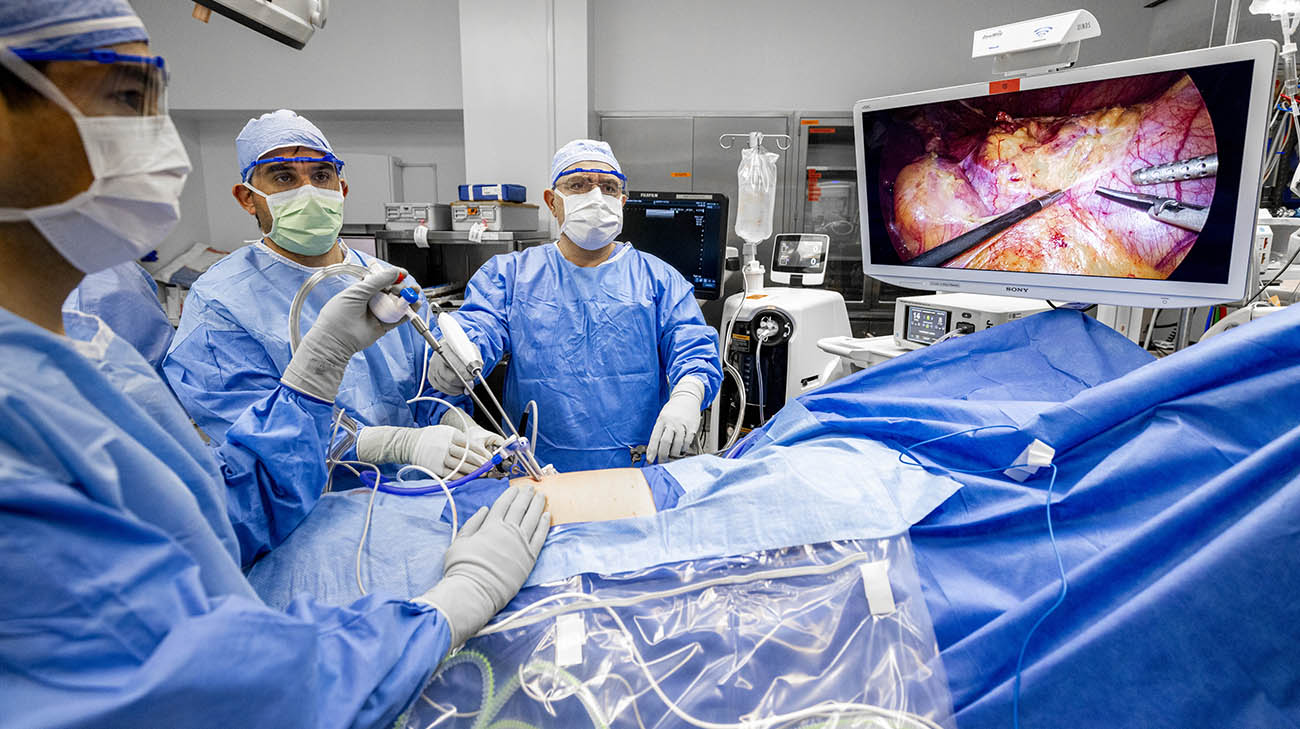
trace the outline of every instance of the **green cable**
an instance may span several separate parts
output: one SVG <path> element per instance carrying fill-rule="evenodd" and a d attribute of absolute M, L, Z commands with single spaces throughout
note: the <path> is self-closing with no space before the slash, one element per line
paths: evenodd
<path fill-rule="evenodd" d="M 495 682 L 493 669 L 490 661 L 484 654 L 471 650 L 461 650 L 454 655 L 444 660 L 432 677 L 429 683 L 441 677 L 443 673 L 459 665 L 468 663 L 477 667 L 483 680 L 483 686 L 479 710 L 481 714 L 492 700 Z"/>

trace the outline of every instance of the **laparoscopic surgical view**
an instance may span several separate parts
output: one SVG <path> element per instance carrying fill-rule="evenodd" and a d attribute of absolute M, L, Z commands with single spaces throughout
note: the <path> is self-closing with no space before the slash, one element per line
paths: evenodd
<path fill-rule="evenodd" d="M 1215 194 L 1218 153 L 1214 124 L 1201 92 L 1189 73 L 1175 71 L 913 106 L 875 113 L 864 127 L 879 156 L 878 201 L 881 221 L 899 261 L 905 265 L 1158 279 L 1168 279 L 1199 242 Z"/>

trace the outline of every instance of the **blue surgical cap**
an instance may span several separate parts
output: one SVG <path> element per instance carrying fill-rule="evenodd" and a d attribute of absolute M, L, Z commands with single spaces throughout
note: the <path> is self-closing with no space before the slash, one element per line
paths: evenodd
<path fill-rule="evenodd" d="M 586 139 L 577 139 L 568 143 L 558 150 L 553 159 L 550 179 L 553 187 L 561 173 L 567 168 L 578 162 L 593 161 L 606 163 L 621 174 L 622 170 L 608 143 L 601 141 Z"/>
<path fill-rule="evenodd" d="M 42 0 L 32 1 L 2 0 L 0 4 L 0 44 L 11 49 L 39 52 L 82 51 L 128 42 L 148 42 L 148 36 L 143 24 L 126 0 Z"/>
<path fill-rule="evenodd" d="M 249 120 L 236 139 L 236 150 L 242 181 L 248 181 L 255 162 L 270 151 L 285 147 L 301 146 L 333 156 L 330 144 L 320 129 L 307 119 L 288 109 L 281 109 Z"/>

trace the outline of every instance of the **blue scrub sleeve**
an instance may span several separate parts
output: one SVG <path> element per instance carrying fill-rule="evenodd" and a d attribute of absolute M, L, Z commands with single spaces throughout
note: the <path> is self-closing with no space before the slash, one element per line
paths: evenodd
<path fill-rule="evenodd" d="M 505 254 L 495 256 L 485 263 L 473 276 L 467 286 L 464 304 L 454 315 L 462 325 L 470 339 L 477 345 L 484 362 L 484 377 L 488 374 L 510 349 L 509 311 L 514 270 L 517 263 L 516 256 Z"/>
<path fill-rule="evenodd" d="M 705 395 L 702 405 L 706 406 L 713 402 L 720 388 L 722 374 L 717 332 L 706 323 L 691 286 L 677 274 L 666 279 L 659 303 L 658 319 L 660 360 L 664 364 L 670 391 L 684 375 L 695 375 L 705 384 Z"/>
<path fill-rule="evenodd" d="M 215 451 L 227 486 L 227 511 L 239 543 L 242 564 L 247 567 L 263 554 L 279 545 L 308 514 L 320 498 L 327 478 L 325 456 L 333 419 L 333 405 L 278 385 L 275 390 L 242 414 L 228 432 L 226 442 Z"/>
<path fill-rule="evenodd" d="M 279 369 L 267 354 L 259 341 L 234 322 L 223 322 L 224 326 L 217 326 L 208 321 L 187 330 L 185 321 L 163 363 L 163 371 L 169 384 L 188 414 L 211 440 L 220 442 L 226 438 L 226 432 L 243 413 L 279 387 Z M 216 316 L 216 308 L 208 306 L 208 316 Z"/>
<path fill-rule="evenodd" d="M 441 614 L 420 604 L 373 595 L 345 607 L 332 607 L 299 597 L 284 613 L 267 607 L 251 593 L 213 594 L 206 590 L 185 543 L 122 510 L 90 500 L 75 485 L 38 477 L 0 484 L 0 585 L 21 586 L 0 595 L 0 705 L 5 706 L 5 725 L 52 727 L 135 727 L 142 726 L 233 727 L 390 727 L 413 699 L 450 646 L 450 629 Z"/>

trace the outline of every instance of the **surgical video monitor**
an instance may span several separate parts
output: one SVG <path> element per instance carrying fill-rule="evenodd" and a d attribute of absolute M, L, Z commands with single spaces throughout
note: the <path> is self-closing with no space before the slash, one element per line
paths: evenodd
<path fill-rule="evenodd" d="M 721 294 L 728 213 L 728 201 L 725 195 L 704 193 L 646 192 L 629 192 L 624 208 L 624 224 L 619 239 L 631 243 L 635 248 L 658 257 L 682 274 L 694 286 L 696 299 L 716 300 Z"/>
<path fill-rule="evenodd" d="M 1042 76 L 975 84 L 860 101 L 853 106 L 864 272 L 873 278 L 915 289 L 972 292 L 1080 302 L 1175 308 L 1241 299 L 1245 294 L 1257 206 L 1266 117 L 1270 109 L 1277 46 L 1268 40 L 1249 43 L 1114 63 Z"/>

